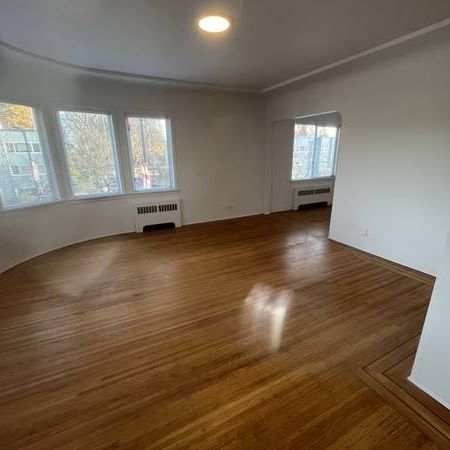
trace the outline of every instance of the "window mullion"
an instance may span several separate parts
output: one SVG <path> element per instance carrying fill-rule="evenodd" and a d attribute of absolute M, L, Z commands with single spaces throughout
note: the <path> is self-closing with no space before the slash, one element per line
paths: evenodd
<path fill-rule="evenodd" d="M 112 115 L 113 124 L 113 128 L 115 135 L 118 172 L 122 190 L 123 193 L 129 193 L 133 192 L 132 164 L 130 159 L 131 153 L 128 137 L 127 123 L 125 114 L 121 112 L 118 112 Z"/>
<path fill-rule="evenodd" d="M 315 127 L 315 133 L 314 140 L 313 155 L 311 169 L 311 178 L 315 178 L 316 176 L 316 164 L 317 144 L 317 140 L 318 128 L 316 124 Z"/>
<path fill-rule="evenodd" d="M 340 128 L 337 128 L 336 132 L 336 136 L 334 141 L 333 158 L 333 162 L 332 175 L 334 176 L 336 175 L 337 163 L 337 152 L 339 147 L 340 141 Z"/>
<path fill-rule="evenodd" d="M 65 157 L 64 145 L 61 137 L 59 125 L 56 112 L 49 108 L 42 108 L 41 112 L 43 119 L 42 121 L 45 128 L 45 135 L 48 142 L 49 153 L 54 179 L 59 195 L 60 199 L 67 199 L 72 197 L 72 192 L 69 179 L 69 174 Z"/>
<path fill-rule="evenodd" d="M 175 173 L 174 166 L 173 143 L 172 124 L 171 120 L 166 120 L 166 132 L 168 144 L 168 149 L 167 160 L 171 182 L 172 189 L 176 187 Z"/>

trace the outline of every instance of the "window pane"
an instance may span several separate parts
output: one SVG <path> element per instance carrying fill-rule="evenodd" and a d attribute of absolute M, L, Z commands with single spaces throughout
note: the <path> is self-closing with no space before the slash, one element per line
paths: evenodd
<path fill-rule="evenodd" d="M 47 163 L 46 152 L 42 144 L 36 124 L 33 108 L 27 106 L 0 102 L 0 200 L 4 207 L 18 206 L 38 202 L 50 201 L 55 197 L 52 187 L 49 167 Z"/>
<path fill-rule="evenodd" d="M 116 193 L 120 191 L 116 168 L 111 119 L 109 115 L 87 112 L 59 111 L 59 117 L 64 141 L 73 193 L 77 196 L 86 195 Z"/>
<path fill-rule="evenodd" d="M 156 189 L 169 189 L 173 188 L 173 173 L 172 154 L 169 142 L 168 130 L 170 129 L 168 119 L 162 118 L 128 117 L 129 140 L 131 149 L 133 170 L 134 188 L 137 191 Z"/>
<path fill-rule="evenodd" d="M 323 127 L 319 126 L 317 129 L 317 136 L 314 169 L 313 177 L 323 177 L 332 176 L 334 171 L 334 161 L 336 145 L 337 129 L 336 127 Z"/>
<path fill-rule="evenodd" d="M 337 128 L 332 126 L 322 126 L 310 125 L 295 123 L 292 174 L 292 180 L 310 179 L 330 176 L 334 175 L 334 166 L 337 138 Z"/>
<path fill-rule="evenodd" d="M 315 134 L 315 125 L 295 124 L 294 137 L 293 163 L 292 166 L 292 179 L 295 180 L 307 179 L 312 177 L 312 168 L 314 156 Z"/>

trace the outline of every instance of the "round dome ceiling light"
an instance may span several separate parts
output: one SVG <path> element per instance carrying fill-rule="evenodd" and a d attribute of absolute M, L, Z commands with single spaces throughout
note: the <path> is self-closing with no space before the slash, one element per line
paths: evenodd
<path fill-rule="evenodd" d="M 230 26 L 230 20 L 222 16 L 207 16 L 199 19 L 198 25 L 201 29 L 209 33 L 220 33 L 226 31 Z"/>

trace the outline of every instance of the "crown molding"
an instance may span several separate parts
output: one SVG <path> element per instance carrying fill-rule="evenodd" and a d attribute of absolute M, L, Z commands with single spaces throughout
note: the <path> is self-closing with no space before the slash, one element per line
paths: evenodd
<path fill-rule="evenodd" d="M 286 80 L 263 89 L 262 93 L 268 93 L 308 78 L 351 62 L 382 51 L 421 36 L 443 28 L 450 25 L 450 18 L 434 24 L 420 29 L 389 41 L 361 52 L 315 69 L 295 77 Z"/>
<path fill-rule="evenodd" d="M 237 88 L 224 85 L 183 80 L 170 78 L 142 75 L 125 72 L 108 70 L 106 69 L 93 68 L 65 62 L 52 58 L 46 57 L 15 46 L 4 41 L 0 40 L 0 46 L 14 52 L 21 54 L 62 67 L 91 74 L 125 79 L 130 81 L 141 81 L 150 83 L 155 85 L 159 85 L 175 87 L 223 92 L 247 94 L 261 94 L 262 90 L 254 90 L 241 88 Z"/>
<path fill-rule="evenodd" d="M 439 22 L 391 40 L 379 45 L 358 53 L 312 70 L 295 77 L 293 77 L 260 90 L 245 89 L 210 83 L 206 83 L 161 77 L 142 75 L 125 72 L 94 68 L 63 62 L 56 59 L 43 56 L 20 48 L 6 42 L 0 40 L 0 46 L 12 51 L 19 53 L 66 68 L 96 75 L 120 78 L 128 80 L 141 81 L 157 85 L 222 92 L 249 94 L 266 94 L 338 67 L 363 58 L 370 55 L 378 53 L 384 50 L 446 27 L 450 25 L 450 18 Z"/>

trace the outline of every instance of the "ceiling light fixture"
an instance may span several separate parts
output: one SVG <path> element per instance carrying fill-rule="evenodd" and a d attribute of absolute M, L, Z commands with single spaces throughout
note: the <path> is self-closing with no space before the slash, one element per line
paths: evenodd
<path fill-rule="evenodd" d="M 222 16 L 207 16 L 200 19 L 197 25 L 203 30 L 210 33 L 220 33 L 226 31 L 230 26 L 230 20 Z"/>

